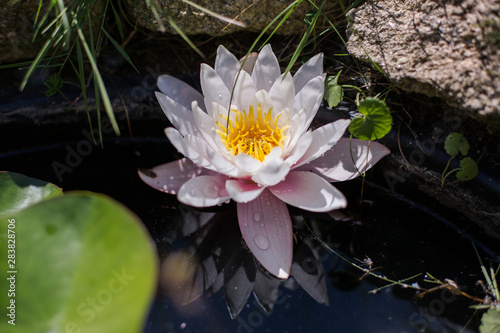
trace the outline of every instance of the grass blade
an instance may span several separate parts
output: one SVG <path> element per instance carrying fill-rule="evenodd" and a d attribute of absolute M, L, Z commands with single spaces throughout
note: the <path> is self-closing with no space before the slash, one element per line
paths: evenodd
<path fill-rule="evenodd" d="M 116 40 L 111 37 L 108 32 L 104 29 L 102 29 L 102 31 L 115 47 L 123 58 L 132 66 L 137 73 L 139 73 L 139 70 L 137 69 L 128 55 Z"/>

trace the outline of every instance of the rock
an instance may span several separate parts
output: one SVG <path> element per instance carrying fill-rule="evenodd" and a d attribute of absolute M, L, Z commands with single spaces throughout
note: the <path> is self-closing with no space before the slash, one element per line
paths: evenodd
<path fill-rule="evenodd" d="M 33 0 L 19 1 L 14 3 L 10 0 L 0 0 L 0 64 L 11 63 L 23 59 L 33 58 L 37 54 L 39 49 L 43 44 L 43 41 L 34 45 L 32 41 L 34 30 L 34 25 L 33 21 L 38 10 L 39 0 Z"/>
<path fill-rule="evenodd" d="M 204 34 L 213 35 L 226 34 L 243 30 L 254 32 L 260 32 L 283 10 L 292 2 L 285 0 L 266 0 L 256 2 L 252 0 L 229 1 L 225 0 L 206 0 L 194 1 L 199 5 L 223 16 L 242 22 L 248 27 L 244 28 L 234 25 L 230 25 L 191 6 L 181 0 L 159 0 L 161 12 L 168 14 L 179 28 L 187 35 Z M 161 30 L 150 9 L 146 4 L 146 0 L 129 0 L 129 10 L 141 25 L 152 30 Z M 303 20 L 307 12 L 311 7 L 304 2 L 299 6 L 280 28 L 277 33 L 282 34 L 290 34 L 302 31 L 305 25 Z M 164 27 L 167 32 L 176 33 L 169 23 L 165 15 L 160 15 Z"/>
<path fill-rule="evenodd" d="M 405 90 L 443 99 L 451 106 L 466 110 L 471 116 L 500 129 L 500 18 L 500 2 L 495 0 L 417 0 L 403 1 L 381 0 L 379 1 L 368 1 L 362 6 L 348 12 L 349 30 L 348 50 L 354 56 L 362 60 L 375 63 L 392 83 Z"/>

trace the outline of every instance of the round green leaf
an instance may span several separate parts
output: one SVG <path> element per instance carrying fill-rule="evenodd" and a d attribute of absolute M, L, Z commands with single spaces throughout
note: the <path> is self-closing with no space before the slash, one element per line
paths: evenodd
<path fill-rule="evenodd" d="M 8 323 L 8 316 L 0 322 L 0 331 L 18 333 L 56 332 L 103 333 L 115 332 L 134 333 L 141 332 L 148 309 L 155 290 L 157 275 L 157 258 L 155 246 L 140 220 L 123 206 L 105 196 L 89 193 L 74 193 L 48 200 L 1 218 L 0 223 L 0 256 L 7 259 L 7 239 L 12 240 L 7 230 L 15 231 L 15 262 L 11 268 L 0 271 L 0 289 L 5 292 L 12 286 L 7 278 L 14 277 L 15 296 L 2 295 L 0 306 L 5 311 L 13 298 L 15 302 L 15 326 Z"/>
<path fill-rule="evenodd" d="M 392 126 L 392 117 L 389 109 L 383 101 L 376 98 L 366 98 L 360 102 L 358 109 L 363 116 L 352 119 L 349 130 L 353 136 L 361 140 L 373 140 L 380 139 L 386 135 L 390 130 Z"/>
<path fill-rule="evenodd" d="M 454 156 L 458 154 L 459 152 L 464 156 L 466 156 L 470 147 L 468 142 L 465 137 L 461 134 L 456 132 L 452 132 L 446 137 L 444 146 L 446 151 L 450 156 Z"/>
<path fill-rule="evenodd" d="M 500 332 L 500 310 L 494 308 L 490 308 L 488 311 L 483 314 L 482 319 L 482 323 L 479 329 L 481 333 L 496 333 Z"/>
<path fill-rule="evenodd" d="M 9 172 L 0 172 L 0 216 L 14 212 L 22 209 L 39 202 L 44 199 L 62 195 L 62 189 L 50 183 L 24 176 L 20 174 Z"/>
<path fill-rule="evenodd" d="M 478 167 L 476 163 L 473 159 L 469 157 L 464 157 L 460 162 L 461 170 L 458 171 L 456 175 L 457 179 L 465 181 L 468 180 L 472 179 L 477 176 L 479 172 Z"/>

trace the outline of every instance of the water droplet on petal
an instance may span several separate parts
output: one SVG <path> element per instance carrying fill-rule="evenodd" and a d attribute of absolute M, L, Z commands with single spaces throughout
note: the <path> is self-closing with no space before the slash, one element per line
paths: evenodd
<path fill-rule="evenodd" d="M 253 216 L 254 220 L 258 222 L 259 221 L 261 220 L 261 214 L 258 212 L 254 212 Z"/>
<path fill-rule="evenodd" d="M 177 95 L 178 91 L 177 89 L 173 89 L 171 93 L 173 94 L 171 95 Z"/>
<path fill-rule="evenodd" d="M 222 99 L 222 94 L 220 92 L 218 95 L 219 99 Z"/>
<path fill-rule="evenodd" d="M 344 157 L 345 154 L 344 153 L 340 153 L 340 156 L 343 157 Z"/>
<path fill-rule="evenodd" d="M 271 205 L 270 201 L 266 201 L 266 205 L 269 206 Z"/>
<path fill-rule="evenodd" d="M 264 226 L 264 223 L 260 223 L 260 227 L 264 228 L 265 224 Z"/>
<path fill-rule="evenodd" d="M 245 227 L 249 225 L 245 222 L 245 223 L 242 224 L 245 226 Z"/>
<path fill-rule="evenodd" d="M 269 241 L 266 236 L 265 236 L 261 234 L 258 234 L 254 236 L 254 242 L 256 246 L 262 250 L 266 250 L 268 249 L 270 244 Z"/>

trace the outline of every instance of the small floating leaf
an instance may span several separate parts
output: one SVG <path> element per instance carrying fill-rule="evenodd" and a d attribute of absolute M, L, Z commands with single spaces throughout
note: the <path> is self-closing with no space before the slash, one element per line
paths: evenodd
<path fill-rule="evenodd" d="M 465 137 L 461 134 L 456 132 L 452 132 L 446 137 L 444 146 L 446 151 L 450 156 L 454 156 L 458 154 L 460 152 L 463 156 L 467 156 L 468 152 L 470 146 Z"/>
<path fill-rule="evenodd" d="M 472 179 L 477 176 L 478 172 L 479 172 L 478 167 L 476 163 L 473 159 L 469 157 L 464 157 L 460 162 L 461 170 L 458 171 L 456 175 L 457 179 L 465 181 L 468 180 Z"/>
<path fill-rule="evenodd" d="M 499 310 L 492 307 L 487 312 L 483 314 L 482 319 L 482 323 L 479 329 L 481 333 L 495 333 L 500 332 L 500 312 Z"/>
<path fill-rule="evenodd" d="M 354 118 L 349 126 L 349 130 L 354 137 L 363 140 L 375 140 L 384 137 L 390 130 L 392 126 L 392 117 L 389 109 L 386 105 L 385 102 L 376 98 L 366 98 L 360 102 L 358 109 L 363 116 Z"/>
<path fill-rule="evenodd" d="M 342 88 L 338 83 L 338 79 L 341 73 L 341 71 L 339 71 L 337 75 L 335 77 L 331 76 L 329 76 L 326 80 L 326 85 L 325 90 L 324 97 L 328 104 L 330 108 L 332 107 L 336 107 L 343 99 L 344 93 Z"/>

